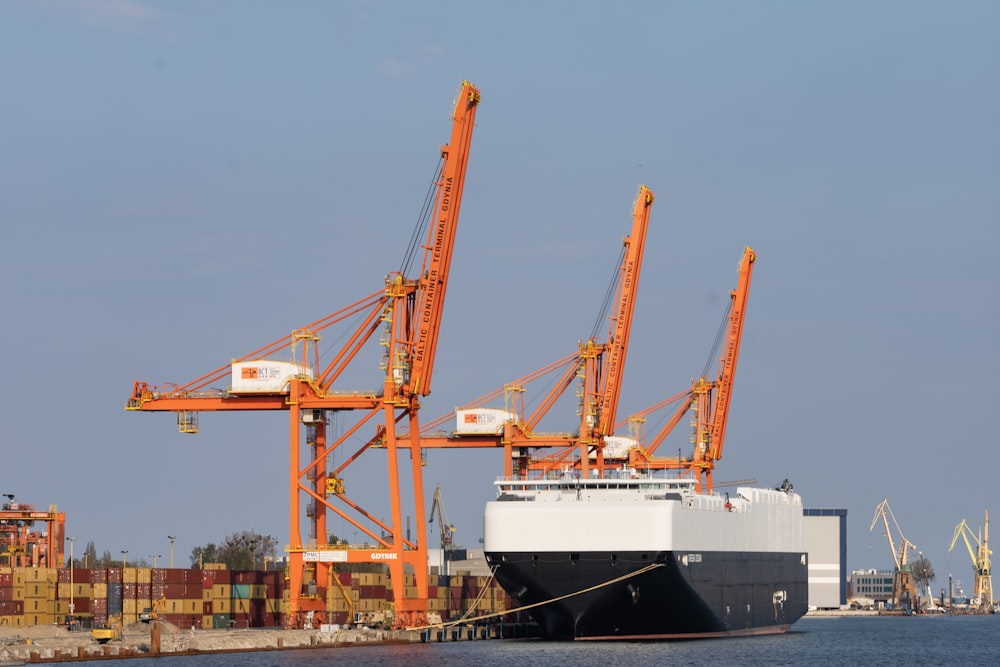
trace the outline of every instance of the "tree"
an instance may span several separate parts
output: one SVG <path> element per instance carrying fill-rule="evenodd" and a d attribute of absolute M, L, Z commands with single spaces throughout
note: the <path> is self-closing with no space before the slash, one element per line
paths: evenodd
<path fill-rule="evenodd" d="M 213 543 L 209 543 L 202 547 L 195 547 L 190 554 L 191 567 L 194 568 L 201 566 L 205 563 L 209 563 L 220 562 L 218 556 L 218 547 Z"/>
<path fill-rule="evenodd" d="M 930 561 L 921 554 L 912 564 L 912 571 L 914 580 L 926 591 L 930 594 L 930 583 L 937 577 Z"/>
<path fill-rule="evenodd" d="M 191 552 L 192 568 L 199 563 L 215 562 L 224 563 L 228 569 L 237 570 L 246 570 L 263 569 L 266 557 L 274 557 L 278 541 L 270 535 L 261 535 L 251 530 L 227 535 L 220 545 L 210 543 L 204 547 L 197 547 Z"/>
<path fill-rule="evenodd" d="M 89 541 L 86 546 L 84 552 L 84 564 L 88 567 L 97 567 L 97 555 L 95 543 L 93 541 Z"/>

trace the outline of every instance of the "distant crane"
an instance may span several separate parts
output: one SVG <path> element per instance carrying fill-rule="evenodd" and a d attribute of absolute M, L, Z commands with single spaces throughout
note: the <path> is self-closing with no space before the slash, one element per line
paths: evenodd
<path fill-rule="evenodd" d="M 953 549 L 959 537 L 963 538 L 973 563 L 975 573 L 974 596 L 973 604 L 981 609 L 993 610 L 993 601 L 990 552 L 988 545 L 988 511 L 985 511 L 985 524 L 979 537 L 974 535 L 964 519 L 956 527 L 954 535 L 949 551 Z M 970 542 L 970 536 L 977 546 L 975 553 Z"/>
<path fill-rule="evenodd" d="M 893 608 L 905 611 L 915 611 L 917 597 L 912 567 L 908 562 L 908 550 L 915 549 L 915 545 L 904 537 L 887 499 L 883 499 L 876 509 L 870 529 L 871 533 L 881 517 L 885 528 L 885 532 L 894 561 L 894 571 L 892 597 Z M 898 553 L 893 540 L 892 533 L 888 520 L 890 516 L 899 536 L 900 544 Z"/>
<path fill-rule="evenodd" d="M 442 495 L 440 483 L 434 491 L 429 523 L 433 523 L 436 514 L 438 521 L 440 536 L 440 542 L 442 553 L 442 574 L 450 574 L 450 563 L 452 559 L 452 552 L 454 547 L 453 540 L 456 527 L 449 522 Z"/>

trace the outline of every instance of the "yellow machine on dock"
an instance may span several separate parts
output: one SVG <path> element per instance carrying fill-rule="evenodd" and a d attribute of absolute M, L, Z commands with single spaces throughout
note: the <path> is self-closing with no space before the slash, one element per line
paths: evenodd
<path fill-rule="evenodd" d="M 108 623 L 100 627 L 96 627 L 91 630 L 92 637 L 100 644 L 105 644 L 114 639 L 121 638 L 122 634 L 121 619 L 121 615 L 119 614 L 109 618 Z"/>

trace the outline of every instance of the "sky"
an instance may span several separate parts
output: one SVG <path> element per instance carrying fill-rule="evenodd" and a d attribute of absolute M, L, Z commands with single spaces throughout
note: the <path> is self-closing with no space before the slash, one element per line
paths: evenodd
<path fill-rule="evenodd" d="M 176 536 L 175 565 L 188 566 L 193 548 L 250 528 L 287 542 L 288 425 L 284 413 L 203 413 L 198 435 L 179 434 L 172 415 L 125 412 L 133 381 L 182 384 L 382 288 L 385 275 L 398 269 L 450 127 L 451 104 L 463 79 L 481 91 L 431 396 L 422 403 L 425 422 L 570 353 L 595 327 L 640 183 L 655 191 L 618 416 L 630 414 L 687 388 L 707 363 L 745 245 L 758 252 L 724 452 L 715 480 L 792 481 L 807 507 L 848 510 L 848 569 L 890 568 L 892 558 L 882 529 L 869 530 L 876 506 L 887 497 L 903 533 L 933 563 L 941 587 L 950 573 L 972 589 L 971 561 L 963 547 L 947 550 L 960 520 L 978 528 L 996 495 L 998 462 L 995 407 L 1000 401 L 1000 302 L 995 295 L 1000 224 L 1000 6 L 991 2 L 523 2 L 489 3 L 10 0 L 0 4 L 0 210 L 3 382 L 0 492 L 66 512 L 67 534 L 128 559 L 167 557 L 168 535 Z M 483 509 L 503 468 L 499 451 L 432 451 L 423 470 L 427 502 L 438 483 L 460 544 L 479 547 Z M 347 471 L 346 488 L 377 515 L 387 514 L 385 454 L 375 451 Z M 376 358 L 352 375 L 353 389 L 380 386 Z M 573 406 L 548 418 L 553 430 L 572 430 Z M 330 531 L 351 537 L 352 529 L 331 519 Z"/>

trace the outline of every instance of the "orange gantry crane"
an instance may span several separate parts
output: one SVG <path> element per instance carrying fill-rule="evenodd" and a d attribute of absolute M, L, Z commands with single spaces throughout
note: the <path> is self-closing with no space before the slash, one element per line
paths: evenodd
<path fill-rule="evenodd" d="M 634 203 L 631 234 L 624 239 L 616 290 L 617 299 L 611 313 L 607 342 L 601 343 L 594 336 L 578 346 L 578 351 L 559 360 L 426 425 L 430 429 L 455 416 L 457 430 L 450 435 L 424 433 L 420 445 L 427 448 L 464 447 L 504 447 L 505 476 L 527 476 L 532 471 L 545 473 L 559 466 L 572 465 L 586 475 L 590 473 L 590 457 L 594 456 L 594 469 L 599 475 L 604 473 L 603 449 L 606 438 L 611 434 L 620 396 L 622 372 L 625 363 L 651 208 L 656 196 L 643 184 Z M 550 409 L 578 378 L 581 383 L 578 434 L 540 434 L 534 430 Z M 528 416 L 522 400 L 526 383 L 557 371 L 561 373 L 553 382 L 553 386 L 533 412 Z M 507 402 L 514 402 L 513 410 L 494 411 L 478 408 L 502 394 Z M 541 461 L 533 459 L 531 449 L 558 448 L 558 454 Z M 579 454 L 571 463 L 567 462 L 573 454 Z"/>
<path fill-rule="evenodd" d="M 14 501 L 14 493 L 3 494 L 7 499 L 0 508 L 0 563 L 12 567 L 47 567 L 51 568 L 63 566 L 63 549 L 65 529 L 65 514 L 59 511 L 55 505 L 50 505 L 47 510 L 36 509 L 33 505 Z M 39 531 L 35 527 L 35 523 L 41 523 L 45 529 Z"/>
<path fill-rule="evenodd" d="M 420 397 L 429 394 L 476 113 L 481 93 L 472 83 L 463 82 L 455 105 L 450 142 L 442 147 L 440 169 L 426 210 L 427 237 L 418 278 L 407 278 L 402 271 L 387 276 L 384 289 L 186 384 L 157 387 L 136 380 L 125 408 L 142 412 L 176 412 L 180 431 L 197 433 L 199 411 L 285 410 L 289 417 L 289 515 L 288 578 L 290 594 L 287 624 L 295 628 L 325 622 L 329 610 L 325 592 L 331 584 L 333 564 L 347 562 L 380 562 L 388 565 L 393 589 L 396 626 L 411 627 L 425 623 L 428 607 L 427 532 L 423 521 L 417 521 L 417 540 L 412 542 L 403 524 L 399 455 L 402 448 L 410 451 L 414 515 L 424 516 L 418 411 Z M 374 445 L 386 449 L 391 520 L 387 523 L 348 497 L 343 471 Z M 343 390 L 338 383 L 349 365 L 380 328 L 384 377 L 380 390 L 360 391 Z M 354 548 L 328 545 L 326 521 L 328 511 L 338 515 L 367 536 L 376 547 Z M 324 367 L 320 365 L 318 342 L 323 332 L 338 326 L 347 328 L 346 343 Z M 328 455 L 341 448 L 366 425 L 374 425 L 375 436 L 346 457 L 346 461 L 331 471 L 327 467 Z M 327 411 L 359 415 L 355 424 L 333 439 L 327 429 Z M 404 574 L 407 565 L 414 571 L 416 596 L 406 594 Z M 310 540 L 303 540 L 300 526 L 304 518 L 310 528 Z M 398 426 L 404 422 L 409 435 L 405 447 Z M 211 389 L 228 380 L 231 385 L 226 390 Z M 303 444 L 308 452 L 308 464 L 302 463 Z M 278 355 L 291 356 L 286 360 L 275 360 Z M 351 330 L 348 321 L 361 323 Z"/>
<path fill-rule="evenodd" d="M 630 416 L 624 421 L 614 425 L 617 430 L 629 423 L 635 437 L 627 438 L 611 451 L 599 451 L 598 459 L 604 465 L 616 465 L 626 464 L 637 469 L 675 469 L 688 472 L 696 478 L 698 491 L 711 492 L 713 488 L 712 475 L 716 463 L 722 456 L 736 370 L 740 349 L 750 286 L 756 255 L 752 248 L 746 247 L 740 263 L 737 286 L 730 294 L 730 302 L 726 320 L 726 332 L 724 350 L 720 358 L 717 376 L 713 379 L 707 379 L 703 376 L 693 381 L 690 389 L 681 392 Z M 655 452 L 686 414 L 694 410 L 694 450 L 689 457 L 656 457 Z M 646 442 L 643 425 L 649 414 L 679 402 L 678 407 L 669 422 Z M 529 467 L 542 473 L 549 472 L 559 465 L 567 465 L 567 450 L 559 450 L 554 454 L 532 461 Z M 599 432 L 606 437 L 615 432 L 602 422 Z M 572 461 L 573 466 L 586 465 L 586 458 Z M 614 413 L 611 411 L 609 423 L 613 423 Z"/>

